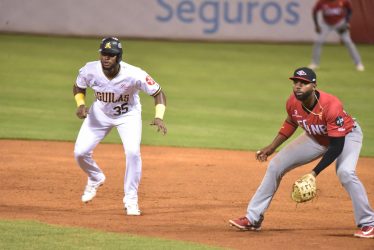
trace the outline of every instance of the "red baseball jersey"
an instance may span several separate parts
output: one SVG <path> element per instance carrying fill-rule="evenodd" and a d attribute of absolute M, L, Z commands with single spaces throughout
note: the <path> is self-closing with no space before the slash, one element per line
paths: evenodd
<path fill-rule="evenodd" d="M 344 111 L 342 104 L 338 98 L 322 91 L 318 91 L 320 96 L 318 102 L 310 113 L 309 113 L 303 109 L 301 101 L 297 100 L 293 93 L 288 100 L 286 106 L 287 112 L 293 123 L 298 124 L 301 128 L 305 130 L 307 134 L 315 139 L 320 145 L 328 146 L 329 142 L 328 137 L 341 137 L 351 132 L 354 126 L 354 119 Z"/>
<path fill-rule="evenodd" d="M 330 25 L 333 25 L 337 23 L 346 17 L 348 9 L 352 10 L 352 6 L 350 1 L 348 0 L 333 0 L 335 1 L 327 0 L 319 0 L 316 4 L 313 9 L 313 14 L 315 14 L 319 11 L 321 10 L 322 11 L 322 15 L 325 22 Z"/>

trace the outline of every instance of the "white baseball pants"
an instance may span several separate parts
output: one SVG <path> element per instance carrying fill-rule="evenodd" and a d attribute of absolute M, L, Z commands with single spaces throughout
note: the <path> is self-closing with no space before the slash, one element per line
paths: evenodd
<path fill-rule="evenodd" d="M 105 176 L 102 170 L 94 160 L 92 156 L 94 148 L 106 137 L 113 127 L 116 127 L 123 144 L 126 160 L 126 170 L 124 180 L 124 197 L 123 202 L 126 204 L 138 204 L 138 188 L 140 183 L 142 171 L 142 165 L 140 149 L 142 126 L 141 114 L 137 113 L 117 118 L 111 118 L 104 114 L 94 103 L 91 107 L 88 116 L 84 121 L 79 132 L 75 145 L 74 154 L 77 163 L 88 176 L 88 181 L 93 183 L 98 182 Z"/>

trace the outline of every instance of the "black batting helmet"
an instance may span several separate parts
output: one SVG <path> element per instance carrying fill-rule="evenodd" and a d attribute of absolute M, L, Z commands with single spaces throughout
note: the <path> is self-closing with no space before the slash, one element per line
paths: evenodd
<path fill-rule="evenodd" d="M 106 37 L 101 41 L 99 51 L 101 53 L 105 53 L 112 54 L 117 56 L 116 60 L 118 64 L 122 59 L 122 55 L 123 53 L 122 46 L 118 38 L 114 37 Z"/>

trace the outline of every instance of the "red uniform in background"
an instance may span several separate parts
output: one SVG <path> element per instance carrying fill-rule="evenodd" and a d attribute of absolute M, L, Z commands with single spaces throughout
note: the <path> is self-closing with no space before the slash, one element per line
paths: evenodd
<path fill-rule="evenodd" d="M 325 0 L 319 0 L 313 9 L 313 15 L 317 14 L 317 12 L 321 10 L 323 18 L 326 23 L 330 25 L 334 25 L 336 24 L 343 19 L 348 17 L 350 11 L 351 13 L 352 9 L 352 6 L 350 1 L 346 0 L 339 0 L 335 1 Z"/>
<path fill-rule="evenodd" d="M 328 35 L 332 31 L 336 31 L 342 41 L 348 49 L 351 56 L 358 71 L 364 71 L 364 66 L 362 63 L 361 58 L 359 54 L 355 45 L 351 39 L 349 30 L 350 28 L 349 22 L 352 14 L 352 3 L 348 0 L 319 0 L 315 5 L 312 12 L 313 16 L 313 20 L 315 25 L 315 30 L 318 36 L 314 44 L 311 65 L 310 63 L 309 68 L 314 69 L 318 69 L 320 62 L 320 57 L 323 45 Z M 321 23 L 319 23 L 318 13 L 321 12 L 322 18 Z"/>

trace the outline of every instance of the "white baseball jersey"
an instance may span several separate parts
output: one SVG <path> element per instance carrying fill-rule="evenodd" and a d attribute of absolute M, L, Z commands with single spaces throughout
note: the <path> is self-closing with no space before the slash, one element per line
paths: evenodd
<path fill-rule="evenodd" d="M 100 61 L 94 61 L 88 63 L 79 70 L 79 74 L 77 78 L 76 83 L 79 88 L 85 89 L 89 87 L 93 89 L 96 98 L 95 103 L 106 115 L 112 118 L 120 117 L 133 114 L 134 112 L 141 113 L 141 108 L 140 99 L 138 94 L 140 89 L 151 96 L 155 96 L 160 92 L 161 88 L 145 71 L 139 68 L 123 62 L 120 63 L 120 70 L 117 76 L 111 80 L 106 77 L 102 69 Z"/>

